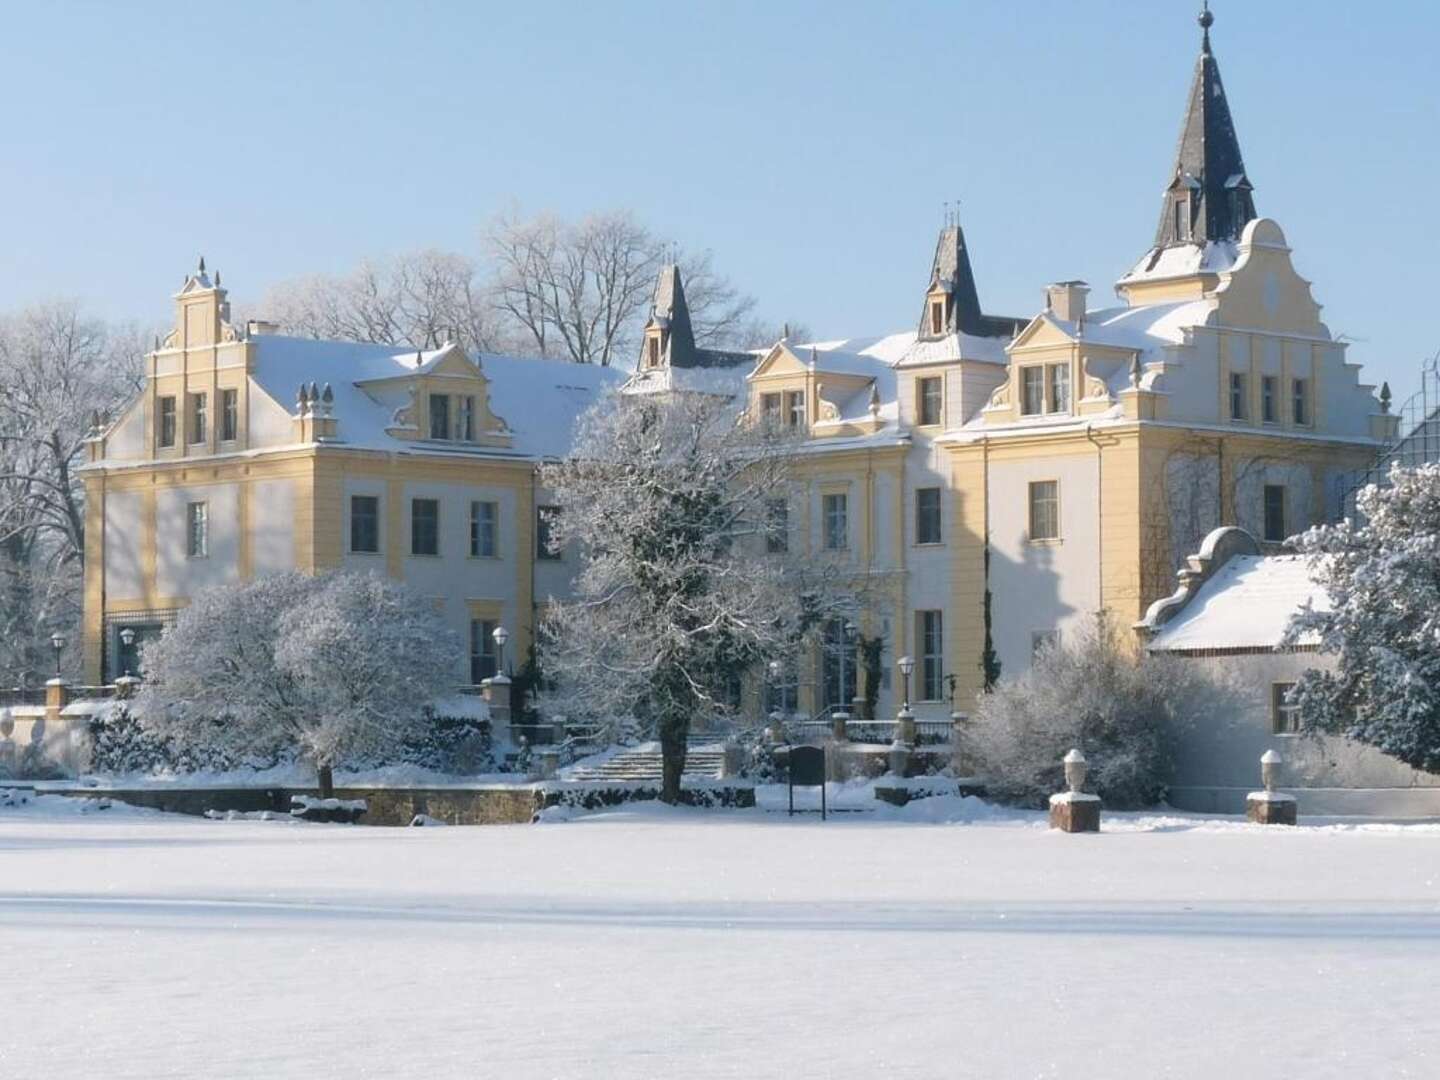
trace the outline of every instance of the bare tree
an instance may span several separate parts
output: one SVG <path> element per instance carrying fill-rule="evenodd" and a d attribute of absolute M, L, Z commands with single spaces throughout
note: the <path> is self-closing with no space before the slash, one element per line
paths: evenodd
<path fill-rule="evenodd" d="M 479 277 L 474 263 L 462 255 L 426 249 L 381 260 L 367 260 L 348 276 L 316 275 L 281 283 L 269 289 L 260 307 L 261 315 L 280 324 L 288 333 L 303 337 L 432 347 L 453 339 L 471 351 L 496 351 L 510 344 L 495 321 L 489 286 Z"/>
<path fill-rule="evenodd" d="M 641 224 L 629 210 L 591 215 L 574 224 L 547 213 L 526 219 L 513 213 L 494 218 L 486 232 L 486 245 L 497 272 L 491 295 L 496 308 L 542 356 L 562 356 L 576 362 L 606 365 L 628 361 L 635 352 L 659 269 L 669 261 L 681 267 L 697 345 L 716 347 L 736 346 L 755 302 L 715 270 L 710 251 L 685 254 Z"/>
<path fill-rule="evenodd" d="M 139 385 L 143 336 L 137 328 L 116 328 L 84 315 L 77 303 L 65 301 L 42 305 L 0 319 L 0 666 L 19 672 L 36 669 L 49 650 L 44 638 L 54 629 L 72 629 L 78 618 L 85 535 L 84 486 L 76 471 L 92 421 L 115 410 Z"/>

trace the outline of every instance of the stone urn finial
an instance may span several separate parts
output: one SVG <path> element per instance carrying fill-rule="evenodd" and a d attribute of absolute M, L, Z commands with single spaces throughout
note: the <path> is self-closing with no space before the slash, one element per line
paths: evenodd
<path fill-rule="evenodd" d="M 1262 781 L 1265 791 L 1273 793 L 1279 780 L 1280 771 L 1284 763 L 1283 757 L 1274 748 L 1265 752 L 1260 759 Z"/>
<path fill-rule="evenodd" d="M 1073 748 L 1063 757 L 1064 772 L 1067 785 L 1071 793 L 1081 793 L 1088 773 L 1088 764 L 1083 754 L 1077 748 Z"/>

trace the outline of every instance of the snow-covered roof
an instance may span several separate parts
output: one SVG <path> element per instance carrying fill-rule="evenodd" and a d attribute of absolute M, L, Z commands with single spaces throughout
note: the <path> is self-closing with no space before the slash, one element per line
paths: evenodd
<path fill-rule="evenodd" d="M 469 354 L 489 382 L 490 410 L 507 424 L 513 440 L 509 449 L 458 444 L 438 444 L 391 436 L 385 429 L 393 425 L 394 403 L 382 403 L 356 384 L 432 371 L 456 346 L 426 351 L 396 346 L 305 339 L 276 335 L 254 335 L 254 379 L 281 405 L 290 408 L 301 382 L 329 383 L 333 390 L 339 440 L 352 448 L 393 450 L 403 448 L 551 458 L 569 452 L 576 418 L 607 391 L 623 383 L 627 374 L 617 369 L 557 360 L 525 359 L 489 354 Z"/>
<path fill-rule="evenodd" d="M 1297 555 L 1233 555 L 1202 584 L 1178 613 L 1165 623 L 1147 647 L 1160 652 L 1279 648 L 1293 616 L 1308 603 L 1317 611 L 1331 611 L 1330 599 L 1325 589 L 1311 578 L 1309 558 Z M 1302 646 L 1318 645 L 1318 637 L 1307 633 L 1295 643 Z"/>
<path fill-rule="evenodd" d="M 1140 282 L 1165 280 L 1202 273 L 1218 274 L 1231 269 L 1238 257 L 1238 245 L 1233 240 L 1217 240 L 1202 244 L 1196 243 L 1174 245 L 1151 250 L 1118 281 L 1121 286 Z"/>

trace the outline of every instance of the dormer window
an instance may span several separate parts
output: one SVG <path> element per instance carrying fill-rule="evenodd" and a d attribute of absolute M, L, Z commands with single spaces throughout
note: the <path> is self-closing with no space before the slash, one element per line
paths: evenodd
<path fill-rule="evenodd" d="M 430 394 L 429 399 L 429 435 L 430 439 L 445 440 L 451 439 L 450 426 L 450 397 L 446 394 Z"/>
<path fill-rule="evenodd" d="M 1189 193 L 1177 195 L 1174 201 L 1174 238 L 1176 242 L 1185 242 L 1191 240 L 1191 212 Z"/>
<path fill-rule="evenodd" d="M 651 336 L 647 343 L 647 366 L 651 368 L 659 367 L 660 361 L 660 343 L 659 334 Z"/>
<path fill-rule="evenodd" d="M 944 332 L 944 326 L 945 302 L 943 298 L 932 298 L 930 305 L 930 325 L 931 333 L 938 336 Z"/>

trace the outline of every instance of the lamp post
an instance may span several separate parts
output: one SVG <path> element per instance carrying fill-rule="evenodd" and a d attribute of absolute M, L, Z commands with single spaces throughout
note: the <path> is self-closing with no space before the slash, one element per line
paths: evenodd
<path fill-rule="evenodd" d="M 771 743 L 778 744 L 783 741 L 783 702 L 781 694 L 775 692 L 773 703 L 775 707 L 769 712 L 769 726 L 767 730 L 767 737 Z M 779 659 L 773 659 L 768 663 L 767 668 L 772 691 L 778 691 L 781 685 L 780 681 L 785 667 Z"/>
<path fill-rule="evenodd" d="M 916 736 L 914 715 L 910 707 L 910 678 L 915 666 L 913 657 L 905 655 L 896 662 L 903 676 L 904 697 L 902 706 L 898 714 L 894 750 L 903 751 L 898 759 L 892 750 L 892 771 L 899 775 L 905 775 L 905 764 L 909 748 L 913 747 Z"/>
<path fill-rule="evenodd" d="M 61 677 L 61 655 L 67 642 L 65 635 L 57 631 L 51 634 L 51 642 L 55 655 L 55 676 L 58 681 Z"/>
<path fill-rule="evenodd" d="M 492 637 L 497 646 L 496 661 L 496 676 L 504 674 L 504 649 L 510 635 L 503 625 L 497 625 L 492 633 Z"/>
<path fill-rule="evenodd" d="M 910 708 L 910 678 L 916 664 L 912 656 L 906 655 L 899 658 L 897 664 L 903 676 L 903 699 L 902 710 L 908 712 Z"/>
<path fill-rule="evenodd" d="M 123 677 L 127 679 L 131 677 L 130 666 L 131 650 L 136 638 L 135 632 L 131 627 L 126 627 L 121 630 L 119 635 L 124 649 L 124 666 Z"/>

